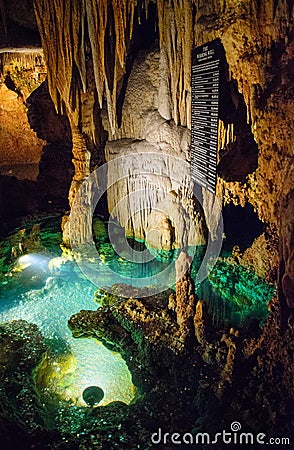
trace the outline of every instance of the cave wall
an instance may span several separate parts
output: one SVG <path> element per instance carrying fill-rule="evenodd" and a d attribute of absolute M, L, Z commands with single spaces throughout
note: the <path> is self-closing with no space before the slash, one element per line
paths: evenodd
<path fill-rule="evenodd" d="M 125 345 L 124 358 L 128 351 L 135 379 L 142 379 L 142 388 L 151 389 L 151 400 L 161 397 L 149 415 L 139 422 L 147 425 L 148 433 L 158 417 L 173 430 L 179 427 L 202 431 L 207 425 L 226 428 L 240 416 L 243 427 L 259 432 L 261 425 L 275 434 L 277 429 L 284 431 L 283 424 L 291 421 L 293 318 L 288 320 L 293 307 L 294 283 L 293 102 L 293 84 L 291 80 L 293 44 L 292 4 L 286 0 L 160 0 L 155 1 L 119 0 L 35 0 L 35 8 L 49 72 L 48 86 L 44 85 L 32 96 L 29 108 L 30 123 L 47 142 L 49 164 L 43 171 L 49 198 L 41 197 L 51 202 L 55 183 L 56 195 L 60 193 L 60 182 L 68 193 L 71 207 L 78 190 L 91 171 L 105 160 L 112 164 L 108 174 L 110 211 L 126 228 L 128 234 L 145 239 L 150 246 L 169 250 L 174 246 L 203 243 L 206 233 L 204 220 L 215 207 L 215 198 L 203 190 L 203 211 L 193 199 L 184 163 L 189 162 L 191 49 L 217 37 L 221 39 L 226 54 L 228 93 L 232 106 L 232 114 L 221 118 L 219 125 L 219 154 L 217 195 L 222 205 L 252 206 L 266 229 L 242 255 L 236 248 L 230 260 L 244 265 L 268 281 L 277 281 L 280 304 L 271 301 L 268 306 L 272 313 L 261 331 L 253 322 L 251 330 L 214 330 L 204 300 L 196 301 L 189 271 L 177 283 L 176 295 L 170 294 L 167 305 L 166 291 L 160 298 L 116 300 L 112 294 L 97 311 L 82 311 L 70 319 L 69 324 L 76 336 L 92 336 L 120 351 Z M 158 40 L 154 46 L 135 55 L 133 50 L 141 28 L 134 23 L 145 20 L 155 23 L 154 15 L 146 18 L 147 7 L 156 4 L 158 9 Z M 83 217 L 90 223 L 92 212 L 89 207 L 93 191 L 84 192 L 80 213 L 81 236 L 84 230 Z M 139 402 L 137 417 L 130 422 L 128 415 L 136 406 L 124 410 L 127 431 L 140 414 L 148 410 Z M 19 208 L 23 207 L 23 200 L 30 202 L 35 185 L 27 192 L 16 192 Z M 57 110 L 66 114 L 68 119 L 58 120 L 48 97 L 48 89 Z M 188 220 L 193 220 L 197 234 L 187 234 Z M 64 220 L 64 241 L 68 240 L 69 215 Z M 179 159 L 179 165 L 170 164 L 165 155 Z M 44 113 L 52 125 L 47 129 L 42 120 Z M 217 223 L 207 223 L 213 236 Z M 151 170 L 143 179 L 139 177 L 147 166 Z M 187 269 L 187 260 L 178 259 L 178 264 Z M 68 163 L 66 172 L 61 165 L 64 155 Z M 8 197 L 6 210 L 11 209 L 13 199 Z M 158 378 L 164 379 L 163 389 L 157 385 Z M 126 166 L 118 164 L 121 156 L 127 161 Z M 50 146 L 58 147 L 58 152 L 50 153 Z M 193 351 L 189 355 L 189 341 L 193 343 Z M 155 211 L 158 204 L 166 213 Z M 120 436 L 124 430 L 114 425 Z M 141 197 L 131 196 L 136 192 L 143 193 Z M 183 411 L 182 416 L 178 415 L 179 404 Z M 48 175 L 53 181 L 48 189 Z M 74 172 L 69 166 L 73 157 Z M 176 350 L 176 359 L 169 350 Z M 109 428 L 105 440 L 109 443 Z M 120 183 L 112 185 L 119 177 Z"/>
<path fill-rule="evenodd" d="M 73 173 L 71 152 L 72 144 L 70 127 L 66 116 L 58 115 L 48 91 L 47 74 L 47 69 L 44 61 L 42 49 L 16 47 L 10 50 L 0 51 L 0 197 L 1 233 L 5 234 L 18 225 L 21 217 L 42 213 L 63 212 L 68 209 L 68 192 Z"/>
<path fill-rule="evenodd" d="M 9 90 L 4 84 L 0 84 L 0 120 L 1 124 L 0 137 L 0 172 L 3 174 L 10 173 L 17 176 L 31 178 L 36 178 L 38 165 L 41 155 L 41 153 L 44 142 L 36 137 L 35 133 L 30 129 L 24 105 L 18 98 L 17 94 Z M 25 166 L 25 170 L 20 169 Z"/>
<path fill-rule="evenodd" d="M 15 0 L 17 1 L 0 0 L 0 50 L 5 51 L 12 51 L 17 48 L 28 49 L 34 48 L 39 50 L 41 49 L 40 42 L 40 38 L 34 13 L 33 0 Z"/>

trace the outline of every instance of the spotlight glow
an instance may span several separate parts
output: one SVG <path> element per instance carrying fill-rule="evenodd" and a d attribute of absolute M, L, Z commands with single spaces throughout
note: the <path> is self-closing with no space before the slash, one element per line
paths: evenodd
<path fill-rule="evenodd" d="M 122 401 L 129 404 L 135 395 L 135 389 L 131 381 L 131 376 L 124 361 L 118 353 L 111 352 L 104 347 L 101 343 L 93 339 L 87 339 L 87 344 L 85 347 L 85 339 L 77 340 L 74 351 L 77 360 L 77 368 L 73 375 L 71 387 L 78 406 L 87 406 L 82 396 L 84 389 L 94 385 L 100 387 L 104 392 L 104 397 L 98 406 L 102 406 L 114 401 Z M 89 359 L 91 362 L 89 365 Z"/>
<path fill-rule="evenodd" d="M 18 262 L 22 264 L 25 263 L 25 264 L 27 263 L 31 263 L 31 256 L 33 255 L 25 254 L 27 255 L 22 255 L 22 256 L 18 258 Z"/>
<path fill-rule="evenodd" d="M 31 253 L 33 254 L 27 254 L 23 255 L 18 258 L 18 263 L 21 264 L 26 264 L 28 263 L 35 266 L 43 266 L 41 267 L 48 266 L 48 265 L 50 258 L 48 256 L 40 254 L 35 254 Z"/>

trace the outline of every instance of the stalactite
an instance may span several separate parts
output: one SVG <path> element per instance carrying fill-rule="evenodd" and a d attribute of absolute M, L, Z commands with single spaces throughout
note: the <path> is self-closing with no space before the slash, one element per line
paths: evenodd
<path fill-rule="evenodd" d="M 97 0 L 96 5 L 90 0 L 86 0 L 86 6 L 88 29 L 91 46 L 95 80 L 99 103 L 101 107 L 103 101 L 104 85 L 104 42 L 107 23 L 109 1 Z M 97 39 L 97 30 L 99 30 L 99 35 Z"/>
<path fill-rule="evenodd" d="M 74 5 L 67 3 L 62 0 L 55 0 L 52 2 L 45 0 L 39 2 L 35 1 L 34 4 L 37 21 L 41 37 L 44 54 L 48 68 L 48 82 L 50 94 L 57 109 L 60 109 L 60 98 L 66 104 L 69 110 L 71 105 L 70 99 L 71 85 L 73 74 L 73 53 L 75 53 L 73 46 L 73 41 L 71 33 L 71 29 L 68 25 L 73 17 L 70 6 L 74 9 Z M 75 29 L 77 24 L 75 23 L 72 28 Z"/>
<path fill-rule="evenodd" d="M 187 108 L 187 99 L 190 89 L 191 55 L 193 37 L 192 39 L 192 9 L 190 0 L 175 0 L 172 8 L 172 3 L 168 0 L 157 0 L 160 41 L 160 47 L 166 52 L 168 59 L 170 83 L 170 88 L 172 103 L 172 115 L 176 124 L 186 125 L 190 126 Z"/>
<path fill-rule="evenodd" d="M 82 2 L 80 11 L 76 6 L 72 11 L 72 20 L 74 24 L 80 24 L 79 33 L 73 33 L 73 42 L 74 60 L 76 63 L 79 73 L 84 93 L 86 92 L 87 88 L 87 77 L 86 68 L 85 45 L 84 47 L 85 39 L 85 21 L 86 9 Z"/>
<path fill-rule="evenodd" d="M 132 37 L 136 6 L 138 20 L 143 10 L 148 17 L 148 10 L 149 0 L 81 0 L 77 1 L 55 0 L 35 0 L 34 5 L 46 60 L 49 68 L 49 84 L 50 94 L 58 110 L 64 102 L 66 108 L 73 111 L 80 106 L 74 101 L 77 97 L 75 90 L 82 86 L 85 93 L 87 86 L 86 78 L 85 47 L 86 43 L 85 26 L 86 22 L 88 31 L 93 64 L 94 75 L 99 105 L 102 109 L 103 100 L 106 96 L 109 120 L 112 135 L 117 127 L 116 118 L 117 84 L 125 72 L 125 65 L 128 42 Z M 190 89 L 191 52 L 193 39 L 192 12 L 191 0 L 157 0 L 160 41 L 160 47 L 167 56 L 167 76 L 169 80 L 169 87 L 172 103 L 172 117 L 176 123 L 190 126 L 189 109 L 187 105 Z M 106 51 L 107 31 L 111 32 L 114 41 L 113 52 Z M 71 23 L 72 27 L 67 26 Z"/>
<path fill-rule="evenodd" d="M 75 171 L 69 194 L 70 207 L 83 181 L 90 173 L 90 153 L 87 148 L 86 133 L 95 143 L 95 124 L 94 115 L 96 90 L 98 104 L 101 110 L 106 99 L 110 135 L 114 135 L 117 130 L 116 108 L 117 104 L 118 85 L 125 73 L 127 54 L 135 22 L 148 13 L 149 0 L 34 0 L 34 6 L 45 58 L 48 69 L 48 82 L 50 94 L 57 110 L 67 113 L 70 120 L 73 138 L 73 160 Z M 176 124 L 190 125 L 188 100 L 190 93 L 190 81 L 192 38 L 193 33 L 191 0 L 157 0 L 161 52 L 165 55 L 165 74 L 167 81 L 164 86 L 169 110 L 169 97 L 171 97 L 171 117 Z M 66 235 L 69 224 L 64 227 L 64 241 L 67 242 Z M 143 228 L 138 230 L 129 230 L 136 234 L 143 233 Z M 125 224 L 133 229 L 136 223 Z M 160 199 L 152 199 L 153 203 L 157 203 Z M 84 209 L 83 200 L 80 207 Z"/>

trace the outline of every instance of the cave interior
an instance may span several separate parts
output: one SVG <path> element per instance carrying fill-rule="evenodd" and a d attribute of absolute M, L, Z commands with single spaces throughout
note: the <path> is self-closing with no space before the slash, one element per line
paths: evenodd
<path fill-rule="evenodd" d="M 294 272 L 293 67 L 293 2 L 287 0 L 17 0 L 0 0 L 0 392 L 0 447 L 8 450 L 45 449 L 134 449 L 216 448 L 238 447 L 263 448 L 293 444 L 294 404 L 293 342 Z M 217 123 L 215 141 L 214 190 L 208 189 L 193 175 L 193 164 L 204 164 L 203 142 L 198 124 L 208 119 L 195 106 L 193 50 L 217 41 L 222 56 L 219 72 Z"/>

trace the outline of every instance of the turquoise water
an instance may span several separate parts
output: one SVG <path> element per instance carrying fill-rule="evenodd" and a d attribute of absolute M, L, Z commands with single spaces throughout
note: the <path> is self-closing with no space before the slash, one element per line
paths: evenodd
<path fill-rule="evenodd" d="M 43 376 L 41 387 L 50 391 L 59 398 L 73 405 L 86 406 L 82 399 L 82 392 L 87 386 L 96 385 L 104 390 L 105 396 L 101 404 L 106 404 L 117 399 L 129 404 L 135 394 L 130 374 L 125 363 L 119 355 L 110 351 L 93 339 L 74 339 L 67 326 L 68 318 L 82 309 L 96 310 L 98 305 L 93 300 L 97 287 L 90 282 L 75 262 L 63 260 L 59 245 L 61 241 L 60 218 L 52 217 L 36 221 L 28 222 L 8 237 L 0 247 L 0 321 L 5 322 L 16 319 L 22 319 L 37 324 L 52 350 L 52 358 L 45 364 L 48 376 Z M 266 305 L 274 293 L 274 288 L 240 266 L 230 264 L 220 259 L 206 280 L 195 288 L 199 297 L 207 301 L 215 324 L 224 323 L 242 325 L 255 318 L 264 319 L 268 313 Z M 151 261 L 146 264 L 136 264 L 117 254 L 108 239 L 107 231 L 103 222 L 95 220 L 93 228 L 98 251 L 101 256 L 99 264 L 101 285 L 112 285 L 105 267 L 126 276 L 141 279 L 155 275 L 170 265 L 177 254 L 153 252 Z M 195 280 L 204 249 L 200 246 L 196 252 L 192 267 L 192 275 Z M 130 241 L 130 246 L 139 251 L 146 250 L 143 242 Z M 49 381 L 50 378 L 55 380 L 55 384 Z M 171 287 L 168 279 L 166 287 Z"/>
<path fill-rule="evenodd" d="M 13 265 L 9 265 L 6 260 L 4 267 L 12 269 L 7 273 L 2 275 L 0 282 L 0 321 L 5 322 L 17 319 L 22 319 L 37 324 L 42 333 L 52 350 L 51 362 L 47 370 L 65 371 L 64 378 L 60 377 L 56 379 L 56 386 L 50 384 L 49 388 L 62 399 L 79 406 L 86 406 L 82 398 L 82 392 L 87 386 L 96 385 L 102 388 L 105 395 L 101 405 L 118 400 L 129 404 L 135 393 L 130 374 L 124 361 L 119 354 L 109 351 L 95 339 L 74 339 L 66 324 L 70 316 L 83 309 L 96 310 L 98 306 L 93 300 L 96 287 L 83 277 L 75 263 L 70 261 L 64 263 L 59 246 L 61 235 L 56 230 L 60 225 L 56 218 L 52 218 L 51 222 L 46 220 L 37 227 L 29 223 L 24 226 L 25 232 L 21 233 L 17 231 L 1 246 L 2 254 L 9 254 L 9 250 L 21 239 L 23 249 L 29 252 L 16 258 Z"/>

